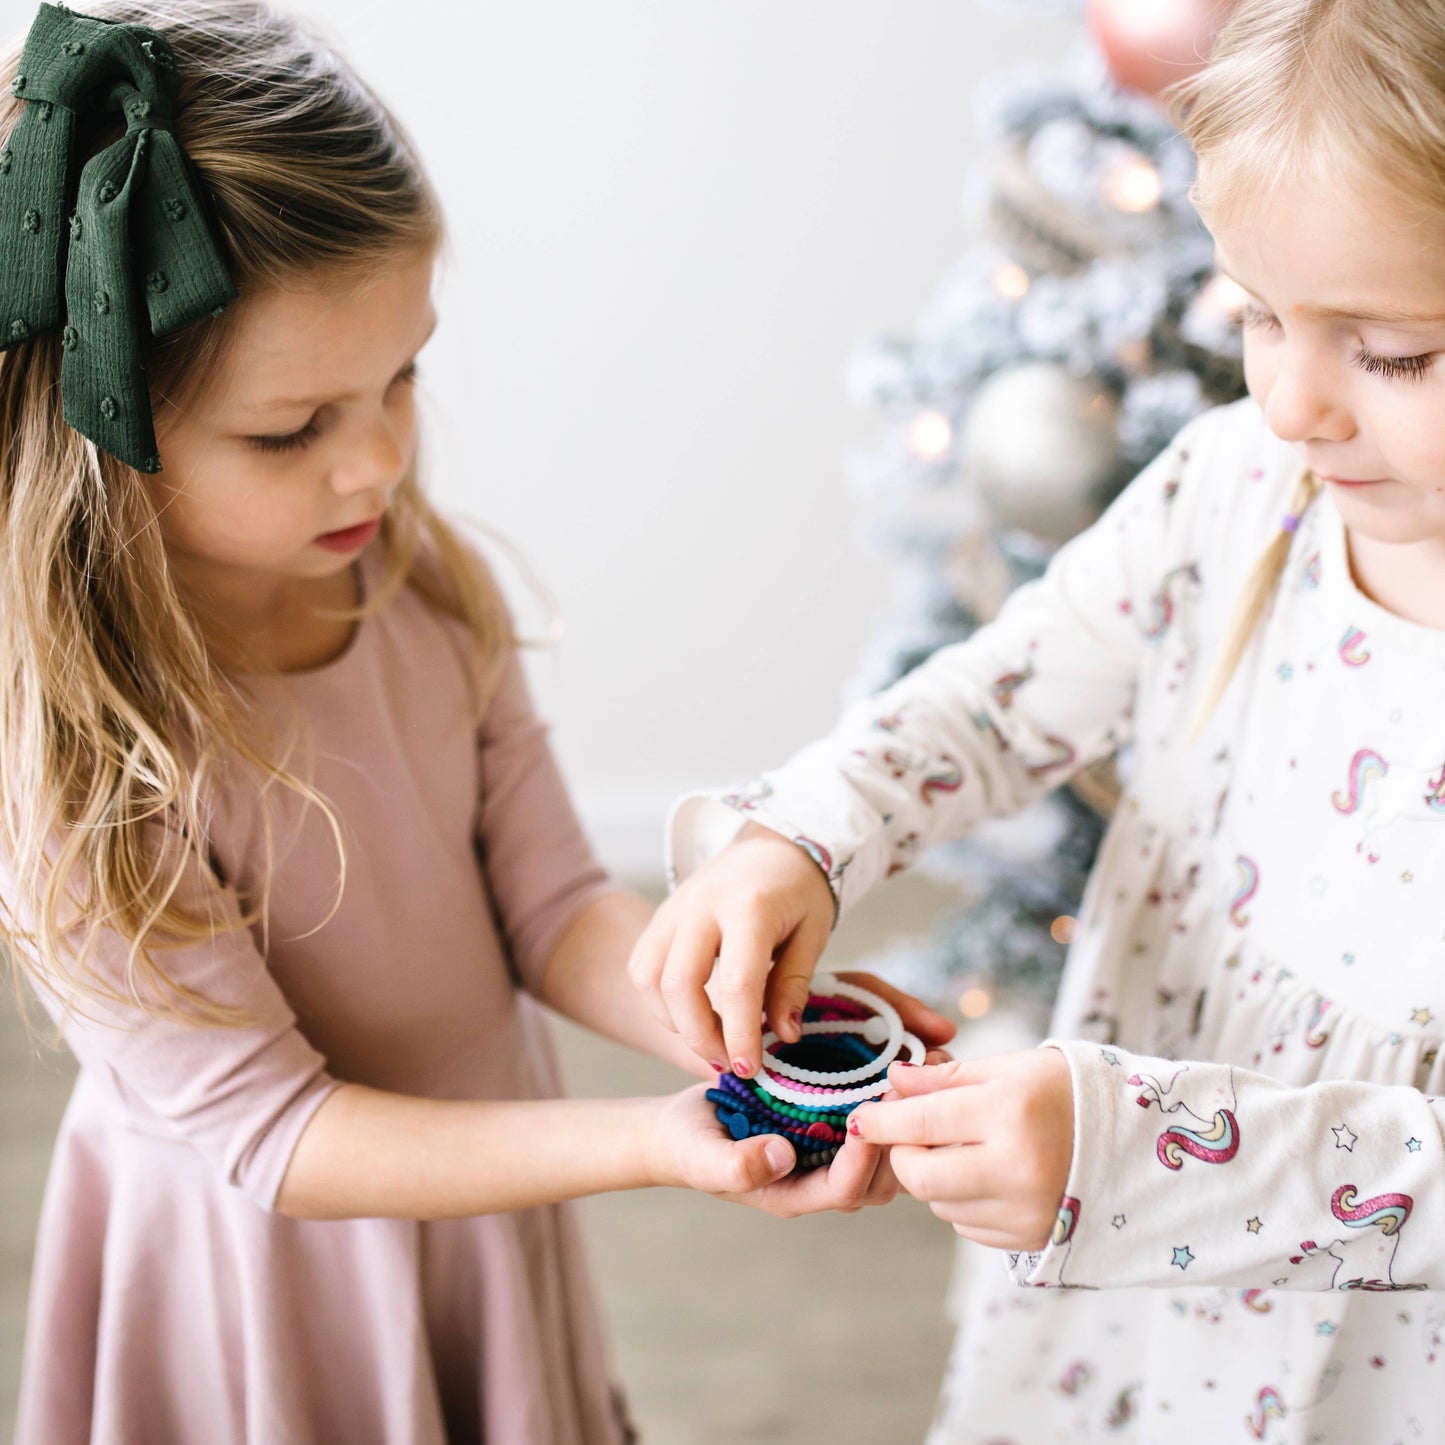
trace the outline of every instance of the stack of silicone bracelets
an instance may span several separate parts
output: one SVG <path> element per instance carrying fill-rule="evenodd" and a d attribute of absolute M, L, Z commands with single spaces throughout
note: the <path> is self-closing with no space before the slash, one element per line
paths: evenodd
<path fill-rule="evenodd" d="M 784 1044 L 771 1030 L 763 1035 L 763 1062 L 756 1078 L 746 1079 L 725 1072 L 707 1095 L 724 1127 L 738 1140 L 757 1135 L 781 1134 L 794 1145 L 799 1171 L 829 1164 L 845 1140 L 847 1115 L 860 1104 L 878 1098 L 888 1090 L 887 1068 L 908 1050 L 907 1062 L 922 1063 L 926 1051 L 919 1038 L 905 1031 L 897 1010 L 883 998 L 861 987 L 830 976 L 817 977 L 803 1016 L 802 1037 L 797 1044 Z"/>

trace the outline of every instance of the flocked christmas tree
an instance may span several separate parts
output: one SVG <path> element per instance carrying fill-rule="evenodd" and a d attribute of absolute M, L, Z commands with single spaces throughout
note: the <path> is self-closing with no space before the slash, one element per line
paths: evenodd
<path fill-rule="evenodd" d="M 901 560 L 905 585 L 896 618 L 866 659 L 859 686 L 875 691 L 992 617 L 1009 590 L 1039 573 L 1056 547 L 1084 526 L 1198 412 L 1243 394 L 1235 286 L 1213 270 L 1211 242 L 1189 202 L 1194 157 L 1155 98 L 1160 87 L 1196 68 L 1229 0 L 1088 0 L 1088 50 L 1067 74 L 1006 76 L 981 96 L 982 129 L 992 140 L 987 167 L 970 181 L 971 203 L 983 208 L 986 239 L 962 258 L 927 305 L 911 338 L 875 340 L 861 347 L 850 372 L 854 398 L 883 412 L 887 436 L 854 470 L 881 543 Z M 974 904 L 946 919 L 930 943 L 885 961 L 889 973 L 925 996 L 959 999 L 966 1015 L 985 1013 L 997 995 L 1041 1023 L 1053 996 L 1075 912 L 1113 800 L 1112 772 L 1094 769 L 1008 824 L 992 824 L 964 842 L 934 850 L 921 866 L 961 885 Z M 1081 0 L 995 0 L 1076 9 Z"/>

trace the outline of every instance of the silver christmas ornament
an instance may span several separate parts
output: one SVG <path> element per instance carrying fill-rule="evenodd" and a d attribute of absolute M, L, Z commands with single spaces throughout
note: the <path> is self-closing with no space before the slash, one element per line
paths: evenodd
<path fill-rule="evenodd" d="M 1015 366 L 993 377 L 979 389 L 967 419 L 961 443 L 963 466 L 1002 528 L 1022 530 L 1059 544 L 1083 529 L 1096 516 L 1098 495 L 1113 478 L 1119 463 L 1116 404 L 1106 390 L 1094 381 L 1078 378 L 1054 363 L 1038 362 Z"/>

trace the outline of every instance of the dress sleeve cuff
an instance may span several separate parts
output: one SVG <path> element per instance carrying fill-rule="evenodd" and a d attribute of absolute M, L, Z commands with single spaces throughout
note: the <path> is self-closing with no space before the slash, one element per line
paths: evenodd
<path fill-rule="evenodd" d="M 668 821 L 666 847 L 669 884 L 674 888 L 729 844 L 746 821 L 765 826 L 805 850 L 825 875 L 834 899 L 834 922 L 887 874 L 887 846 L 882 834 L 868 827 L 868 817 L 843 815 L 826 806 L 828 800 L 798 789 L 811 803 L 808 818 L 789 812 L 779 796 L 765 781 L 741 790 L 709 790 L 686 795 L 675 803 Z M 862 811 L 854 801 L 849 812 L 856 816 Z"/>
<path fill-rule="evenodd" d="M 1117 1232 L 1125 1216 L 1113 1207 L 1109 1174 L 1116 1143 L 1115 1087 L 1122 1064 L 1118 1051 L 1092 1043 L 1049 1039 L 1039 1046 L 1059 1048 L 1069 1064 L 1073 1089 L 1073 1149 L 1069 1175 L 1051 1239 L 1042 1251 L 1009 1254 L 1009 1272 L 1015 1283 L 1030 1286 L 1066 1287 L 1085 1283 L 1083 1271 L 1102 1231 Z"/>

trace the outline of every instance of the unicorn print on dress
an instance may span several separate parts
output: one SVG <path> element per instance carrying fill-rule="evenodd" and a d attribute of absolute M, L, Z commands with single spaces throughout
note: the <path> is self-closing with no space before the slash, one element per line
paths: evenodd
<path fill-rule="evenodd" d="M 1370 661 L 1372 654 L 1366 646 L 1367 635 L 1358 629 L 1351 627 L 1346 630 L 1339 645 L 1338 654 L 1342 662 L 1348 667 L 1362 667 Z"/>
<path fill-rule="evenodd" d="M 1241 855 L 1236 858 L 1236 888 L 1231 898 L 1228 915 L 1231 922 L 1237 927 L 1246 927 L 1249 921 L 1248 906 L 1256 896 L 1260 881 L 1259 866 L 1249 857 Z"/>
<path fill-rule="evenodd" d="M 819 843 L 806 837 L 799 835 L 792 837 L 791 841 L 804 850 L 824 872 L 836 893 L 840 887 L 844 875 L 853 860 L 852 854 L 835 864 L 829 850 Z"/>
<path fill-rule="evenodd" d="M 1306 1288 L 1379 1292 L 1426 1289 L 1424 1284 L 1396 1283 L 1392 1273 L 1401 1233 L 1414 1206 L 1410 1196 L 1400 1193 L 1386 1193 L 1360 1201 L 1355 1184 L 1340 1185 L 1331 1198 L 1331 1216 L 1354 1233 L 1321 1245 L 1310 1239 L 1301 1243 L 1301 1253 L 1290 1257 L 1291 1264 L 1308 1266 L 1290 1277 L 1290 1284 Z"/>
<path fill-rule="evenodd" d="M 1189 563 L 1166 573 L 1157 591 L 1150 601 L 1150 618 L 1144 634 L 1150 641 L 1157 642 L 1164 638 L 1173 627 L 1177 607 L 1187 593 L 1197 591 L 1200 586 L 1200 575 L 1197 563 Z"/>
<path fill-rule="evenodd" d="M 1358 812 L 1364 804 L 1367 789 L 1374 780 L 1386 778 L 1390 766 L 1381 755 L 1371 749 L 1360 749 L 1354 754 L 1349 767 L 1347 789 L 1335 791 L 1332 797 L 1334 809 L 1344 815 L 1352 815 Z"/>
<path fill-rule="evenodd" d="M 1427 808 L 1433 812 L 1445 812 L 1445 764 L 1442 764 L 1439 774 L 1430 780 L 1429 786 L 1424 798 Z"/>
<path fill-rule="evenodd" d="M 1325 1017 L 1334 1004 L 1331 999 L 1321 997 L 1315 1002 L 1305 1029 L 1304 1041 L 1307 1048 L 1314 1050 L 1321 1048 L 1328 1040 L 1329 1030 L 1324 1024 Z"/>
<path fill-rule="evenodd" d="M 1359 832 L 1354 851 L 1371 864 L 1379 863 L 1400 824 L 1427 824 L 1445 821 L 1445 766 L 1432 762 L 1424 766 L 1397 759 L 1389 760 L 1373 749 L 1361 748 L 1353 754 L 1347 771 L 1346 786 L 1333 792 L 1331 799 L 1336 814 L 1359 821 Z"/>
<path fill-rule="evenodd" d="M 1002 674 L 993 681 L 991 692 L 994 700 L 1001 709 L 1007 711 L 1012 707 L 1016 692 L 1034 677 L 1034 671 L 1031 663 L 1027 663 L 1022 668 Z"/>
<path fill-rule="evenodd" d="M 1312 1398 L 1289 1405 L 1280 1389 L 1273 1385 L 1265 1385 L 1258 1390 L 1252 1408 L 1245 1417 L 1245 1424 L 1250 1438 L 1257 1441 L 1276 1440 L 1282 1445 L 1297 1438 L 1282 1425 L 1278 1433 L 1270 1428 L 1274 1423 L 1287 1421 L 1292 1413 L 1298 1416 L 1315 1409 L 1331 1395 L 1338 1381 L 1341 1370 L 1340 1363 L 1331 1363 L 1321 1372 L 1317 1387 Z"/>
<path fill-rule="evenodd" d="M 1070 1287 L 1062 1275 L 1072 1250 L 1080 1213 L 1080 1205 L 1077 1199 L 1066 1195 L 1061 1202 L 1049 1243 L 1042 1251 L 1009 1251 L 1010 1268 L 1016 1270 L 1022 1265 L 1029 1276 L 1029 1285 L 1037 1287 Z M 1047 1267 L 1040 1272 L 1040 1265 L 1047 1258 Z"/>
<path fill-rule="evenodd" d="M 1246 1425 L 1252 1438 L 1258 1441 L 1266 1440 L 1270 1432 L 1270 1422 L 1285 1419 L 1287 1411 L 1279 1391 L 1272 1386 L 1265 1386 L 1259 1390 L 1254 1408 L 1246 1418 Z"/>
<path fill-rule="evenodd" d="M 773 794 L 773 787 L 766 779 L 757 779 L 734 791 L 724 794 L 721 801 L 730 808 L 740 811 L 752 811 Z"/>
<path fill-rule="evenodd" d="M 1207 1082 L 1204 1075 L 1196 1075 L 1200 1085 L 1195 1089 L 1188 1065 L 1181 1066 L 1166 1084 L 1149 1074 L 1132 1074 L 1127 1081 L 1130 1087 L 1140 1090 L 1135 1102 L 1146 1109 L 1156 1105 L 1169 1119 L 1169 1125 L 1156 1140 L 1156 1157 L 1164 1167 L 1176 1172 L 1183 1169 L 1186 1157 L 1208 1164 L 1225 1164 L 1236 1158 L 1242 1139 L 1235 1112 L 1237 1106 L 1232 1069 L 1228 1073 L 1228 1090 Z"/>
<path fill-rule="evenodd" d="M 951 757 L 944 755 L 939 757 L 920 785 L 920 795 L 925 803 L 932 804 L 936 795 L 947 795 L 956 791 L 962 786 L 964 775 L 961 765 Z"/>
<path fill-rule="evenodd" d="M 1028 767 L 1027 771 L 1030 778 L 1039 779 L 1054 771 L 1069 767 L 1074 761 L 1077 755 L 1075 749 L 1067 740 L 1051 735 L 1045 735 L 1043 742 L 1046 750 L 1042 758 Z"/>

